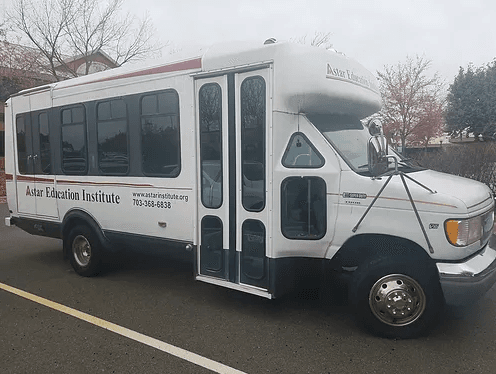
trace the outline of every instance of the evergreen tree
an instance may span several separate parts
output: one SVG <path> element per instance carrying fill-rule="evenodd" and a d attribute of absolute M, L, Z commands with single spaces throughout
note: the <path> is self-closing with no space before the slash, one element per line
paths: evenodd
<path fill-rule="evenodd" d="M 454 81 L 450 86 L 447 99 L 446 122 L 446 129 L 451 135 L 460 136 L 465 132 L 467 134 L 473 134 L 477 140 L 481 135 L 484 140 L 491 140 L 495 138 L 496 126 L 496 66 L 493 61 L 493 64 L 482 68 L 474 68 L 471 64 L 466 71 L 461 67 Z"/>
<path fill-rule="evenodd" d="M 496 61 L 493 61 L 492 64 L 488 65 L 486 69 L 484 83 L 484 93 L 486 117 L 486 123 L 483 130 L 482 135 L 485 140 L 496 140 Z"/>

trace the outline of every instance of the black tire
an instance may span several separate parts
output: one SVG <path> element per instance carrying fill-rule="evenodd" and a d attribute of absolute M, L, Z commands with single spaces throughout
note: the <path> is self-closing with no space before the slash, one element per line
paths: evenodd
<path fill-rule="evenodd" d="M 437 323 L 444 305 L 444 299 L 440 285 L 437 270 L 434 264 L 425 263 L 412 255 L 382 257 L 367 261 L 356 269 L 350 287 L 350 302 L 359 321 L 365 328 L 374 334 L 388 338 L 399 338 L 406 339 L 413 338 L 423 335 Z"/>
<path fill-rule="evenodd" d="M 87 277 L 97 276 L 101 269 L 102 257 L 102 246 L 93 231 L 88 227 L 84 225 L 77 225 L 70 232 L 67 239 L 67 252 L 69 256 L 71 265 L 77 274 Z"/>

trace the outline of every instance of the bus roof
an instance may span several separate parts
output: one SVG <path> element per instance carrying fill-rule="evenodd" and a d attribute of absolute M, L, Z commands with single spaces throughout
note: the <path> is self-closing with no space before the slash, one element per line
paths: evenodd
<path fill-rule="evenodd" d="M 231 42 L 218 44 L 185 59 L 167 62 L 157 62 L 146 65 L 131 64 L 126 66 L 42 86 L 46 89 L 56 91 L 105 82 L 120 81 L 138 82 L 144 78 L 164 78 L 170 75 L 198 75 L 244 68 L 264 64 L 272 64 L 274 71 L 274 96 L 273 109 L 298 113 L 306 112 L 319 113 L 333 113 L 354 114 L 361 119 L 381 109 L 381 102 L 376 77 L 354 60 L 334 51 L 316 47 L 287 42 L 262 44 Z M 21 91 L 17 95 L 28 95 L 33 92 L 40 92 L 40 87 Z"/>

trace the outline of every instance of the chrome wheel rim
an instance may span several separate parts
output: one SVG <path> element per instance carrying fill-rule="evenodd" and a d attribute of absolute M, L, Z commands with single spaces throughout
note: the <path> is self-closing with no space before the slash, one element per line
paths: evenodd
<path fill-rule="evenodd" d="M 409 276 L 398 274 L 393 274 L 382 277 L 374 283 L 369 294 L 369 303 L 372 313 L 382 322 L 391 326 L 404 326 L 415 322 L 423 313 L 426 307 L 426 297 L 424 292 L 419 283 Z"/>
<path fill-rule="evenodd" d="M 91 257 L 91 246 L 87 238 L 82 235 L 79 235 L 74 238 L 72 246 L 72 250 L 75 260 L 79 266 L 84 267 L 88 265 L 90 261 Z"/>

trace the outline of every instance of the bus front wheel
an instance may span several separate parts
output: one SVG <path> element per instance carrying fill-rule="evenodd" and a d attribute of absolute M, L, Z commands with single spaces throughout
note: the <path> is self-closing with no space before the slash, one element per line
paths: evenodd
<path fill-rule="evenodd" d="M 101 265 L 102 247 L 98 239 L 91 229 L 84 225 L 76 226 L 70 231 L 67 242 L 69 246 L 68 250 L 71 264 L 76 273 L 82 276 L 89 277 L 97 275 L 101 269 Z"/>
<path fill-rule="evenodd" d="M 350 300 L 355 310 L 356 315 L 363 326 L 374 334 L 390 338 L 414 338 L 424 334 L 438 322 L 444 301 L 438 275 L 434 268 L 420 262 L 413 256 L 390 256 L 366 261 L 357 268 L 350 286 Z"/>

